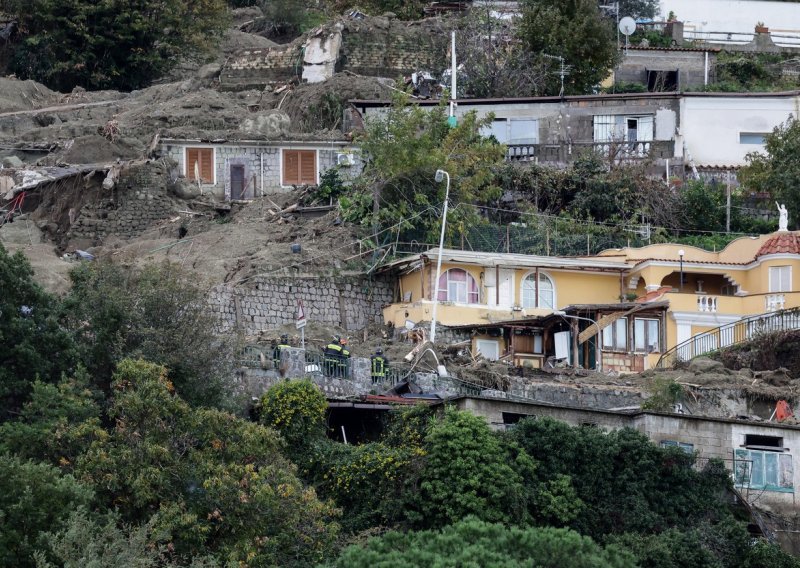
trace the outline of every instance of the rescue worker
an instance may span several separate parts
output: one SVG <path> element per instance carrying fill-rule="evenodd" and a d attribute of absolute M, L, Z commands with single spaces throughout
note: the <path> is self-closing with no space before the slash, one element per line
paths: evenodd
<path fill-rule="evenodd" d="M 283 350 L 290 347 L 287 334 L 283 334 L 280 338 L 280 342 L 273 347 L 273 361 L 277 370 L 282 359 Z"/>
<path fill-rule="evenodd" d="M 384 357 L 382 348 L 378 347 L 375 352 L 375 354 L 371 356 L 371 369 L 372 385 L 382 384 L 386 377 L 386 372 L 388 365 L 388 359 Z"/>
<path fill-rule="evenodd" d="M 323 349 L 324 364 L 324 372 L 327 377 L 338 376 L 340 362 L 342 358 L 342 347 L 338 338 L 336 338 Z"/>
<path fill-rule="evenodd" d="M 343 336 L 339 341 L 341 347 L 339 367 L 339 376 L 342 378 L 349 378 L 350 362 L 350 351 L 346 348 L 347 340 Z"/>

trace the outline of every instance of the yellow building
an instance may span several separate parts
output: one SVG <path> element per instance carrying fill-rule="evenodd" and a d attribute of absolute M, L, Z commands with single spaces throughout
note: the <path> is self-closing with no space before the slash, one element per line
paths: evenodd
<path fill-rule="evenodd" d="M 663 352 L 707 330 L 731 324 L 747 316 L 800 306 L 800 295 L 793 283 L 793 274 L 800 270 L 800 234 L 781 230 L 768 236 L 739 238 L 717 253 L 675 243 L 607 250 L 593 257 L 548 257 L 514 254 L 444 250 L 440 278 L 436 287 L 436 264 L 438 249 L 398 260 L 384 267 L 398 277 L 398 301 L 384 308 L 384 320 L 398 327 L 430 323 L 433 310 L 433 290 L 438 289 L 437 339 L 470 340 L 473 353 L 522 365 L 541 367 L 563 359 L 588 368 L 597 368 L 599 359 L 604 370 L 637 371 L 654 366 Z"/>

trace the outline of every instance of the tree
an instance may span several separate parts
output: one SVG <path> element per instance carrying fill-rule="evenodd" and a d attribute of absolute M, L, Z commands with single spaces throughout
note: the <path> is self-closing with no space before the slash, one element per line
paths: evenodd
<path fill-rule="evenodd" d="M 546 481 L 565 475 L 570 477 L 577 496 L 583 504 L 582 512 L 568 525 L 581 533 L 599 540 L 612 533 L 633 532 L 649 533 L 662 531 L 668 528 L 689 526 L 704 520 L 718 521 L 728 514 L 719 495 L 730 487 L 730 478 L 723 466 L 711 461 L 702 473 L 691 468 L 695 457 L 674 448 L 660 448 L 638 431 L 623 429 L 607 433 L 595 428 L 575 427 L 550 419 L 521 421 L 509 435 L 537 462 L 537 478 Z"/>
<path fill-rule="evenodd" d="M 11 256 L 0 243 L 0 346 L 0 421 L 6 420 L 17 411 L 27 398 L 36 379 L 52 383 L 58 381 L 62 372 L 68 371 L 74 363 L 74 345 L 70 334 L 60 326 L 58 319 L 58 301 L 33 281 L 33 269 L 20 251 Z"/>
<path fill-rule="evenodd" d="M 492 432 L 484 420 L 468 412 L 448 409 L 442 418 L 433 422 L 429 428 L 423 445 L 426 456 L 416 487 L 408 488 L 406 514 L 415 526 L 424 528 L 437 527 L 459 521 L 470 515 L 489 522 L 524 524 L 529 520 L 528 508 L 532 498 L 531 489 L 527 482 L 532 482 L 535 465 L 526 453 L 513 445 L 506 444 Z"/>
<path fill-rule="evenodd" d="M 178 556 L 213 555 L 223 563 L 256 565 L 304 566 L 320 561 L 332 545 L 338 531 L 332 507 L 318 500 L 314 490 L 303 486 L 296 476 L 294 467 L 280 452 L 281 442 L 274 431 L 216 410 L 192 408 L 175 394 L 165 368 L 144 361 L 122 360 L 114 377 L 113 390 L 116 394 L 107 413 L 114 426 L 107 437 L 96 440 L 78 462 L 76 470 L 109 505 L 113 504 L 127 522 L 138 524 L 150 522 L 161 543 L 171 545 Z"/>
<path fill-rule="evenodd" d="M 518 29 L 519 37 L 533 53 L 562 57 L 569 70 L 564 82 L 565 94 L 588 94 L 609 74 L 619 57 L 614 26 L 611 19 L 602 16 L 596 0 L 525 0 L 522 4 L 522 18 Z M 549 80 L 548 94 L 558 94 L 560 87 L 560 78 L 554 73 Z"/>
<path fill-rule="evenodd" d="M 191 568 L 216 568 L 220 565 L 212 558 L 197 556 L 186 562 L 176 559 L 168 546 L 155 544 L 158 539 L 152 522 L 139 526 L 124 525 L 119 515 L 113 512 L 103 516 L 93 515 L 82 507 L 71 514 L 61 530 L 43 535 L 46 548 L 36 554 L 37 568 L 55 568 L 61 566 L 65 568 L 129 568 L 134 566 L 138 568 L 177 568 L 182 565 Z M 47 558 L 52 558 L 56 563 L 50 562 Z"/>
<path fill-rule="evenodd" d="M 659 4 L 658 0 L 619 0 L 619 18 L 627 17 L 631 17 L 636 20 L 641 19 L 653 19 L 657 15 L 659 8 Z"/>
<path fill-rule="evenodd" d="M 14 15 L 27 33 L 16 47 L 11 60 L 11 68 L 18 76 L 39 81 L 56 90 L 67 91 L 78 85 L 88 89 L 109 89 L 132 90 L 146 86 L 155 78 L 166 72 L 179 57 L 202 52 L 210 47 L 226 28 L 227 8 L 224 0 L 83 0 L 1 0 L 0 11 Z"/>
<path fill-rule="evenodd" d="M 62 475 L 57 468 L 48 465 L 25 461 L 15 456 L 0 455 L 0 565 L 22 567 L 34 566 L 33 554 L 36 549 L 45 546 L 42 537 L 45 531 L 58 530 L 66 520 L 72 510 L 78 507 L 87 506 L 93 501 L 93 493 L 89 487 L 77 481 L 70 475 Z"/>
<path fill-rule="evenodd" d="M 101 427 L 101 410 L 98 393 L 90 391 L 89 381 L 82 369 L 71 379 L 64 378 L 56 385 L 36 381 L 33 385 L 30 401 L 23 407 L 18 418 L 0 425 L 0 453 L 9 452 L 23 458 L 46 462 L 61 467 L 63 471 L 72 471 L 76 460 L 89 447 L 93 440 L 104 437 L 105 432 Z"/>
<path fill-rule="evenodd" d="M 117 363 L 125 357 L 141 357 L 152 362 L 165 365 L 169 370 L 169 379 L 183 399 L 194 405 L 225 406 L 230 398 L 234 346 L 231 340 L 216 334 L 217 318 L 208 311 L 204 293 L 194 276 L 173 264 L 149 265 L 141 269 L 129 269 L 107 262 L 83 264 L 71 273 L 72 287 L 64 302 L 65 321 L 78 336 L 84 364 L 100 389 L 108 393 L 111 376 Z"/>
<path fill-rule="evenodd" d="M 325 433 L 324 423 L 327 406 L 327 401 L 321 390 L 309 380 L 285 381 L 270 387 L 261 399 L 259 417 L 261 423 L 279 432 L 288 443 L 290 452 L 294 449 L 301 449 L 315 440 L 322 438 Z"/>
<path fill-rule="evenodd" d="M 358 141 L 367 162 L 352 194 L 341 201 L 348 219 L 387 226 L 399 225 L 399 230 L 417 230 L 416 237 L 438 239 L 442 214 L 432 208 L 441 207 L 446 189 L 445 184 L 433 181 L 437 169 L 445 169 L 451 177 L 450 195 L 451 207 L 448 214 L 447 228 L 452 236 L 478 220 L 474 208 L 458 206 L 499 196 L 499 188 L 495 185 L 493 169 L 503 162 L 505 147 L 481 136 L 481 130 L 492 118 L 480 119 L 472 112 L 460 118 L 457 127 L 448 126 L 445 107 L 441 105 L 429 110 L 416 105 L 407 105 L 407 97 L 399 96 L 384 115 L 369 121 Z"/>
<path fill-rule="evenodd" d="M 489 4 L 483 6 L 473 5 L 455 23 L 458 60 L 465 70 L 459 74 L 458 88 L 460 96 L 477 98 L 534 96 L 545 94 L 550 76 L 554 71 L 554 62 L 526 48 L 523 43 L 515 38 L 506 21 L 493 16 L 494 7 Z"/>
<path fill-rule="evenodd" d="M 748 190 L 768 193 L 786 205 L 790 213 L 790 224 L 795 227 L 800 226 L 800 162 L 797 158 L 800 153 L 800 122 L 794 117 L 777 127 L 765 137 L 765 147 L 766 153 L 752 152 L 746 155 L 747 165 L 740 170 L 737 178 Z"/>
<path fill-rule="evenodd" d="M 533 566 L 557 566 L 561 568 L 631 568 L 636 565 L 631 556 L 615 547 L 603 548 L 590 539 L 570 530 L 551 528 L 518 528 L 489 523 L 471 517 L 439 530 L 413 531 L 406 533 L 392 532 L 370 540 L 363 546 L 354 545 L 346 549 L 332 565 L 341 568 L 410 568 L 418 566 L 435 566 L 439 568 L 453 568 L 465 566 L 502 566 L 506 568 L 527 568 Z"/>

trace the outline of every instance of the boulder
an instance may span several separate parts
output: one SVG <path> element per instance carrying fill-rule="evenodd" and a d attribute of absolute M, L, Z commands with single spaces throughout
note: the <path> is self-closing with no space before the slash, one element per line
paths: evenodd
<path fill-rule="evenodd" d="M 271 110 L 255 114 L 243 120 L 240 126 L 240 131 L 250 134 L 263 136 L 269 138 L 277 138 L 287 133 L 291 125 L 291 120 L 287 114 L 278 110 Z"/>
<path fill-rule="evenodd" d="M 725 368 L 721 362 L 705 357 L 697 357 L 689 362 L 689 370 L 697 374 L 712 373 L 725 373 Z"/>
<path fill-rule="evenodd" d="M 4 168 L 20 168 L 24 167 L 24 163 L 21 159 L 16 156 L 12 155 L 2 159 L 2 164 Z"/>
<path fill-rule="evenodd" d="M 197 198 L 202 194 L 197 184 L 182 178 L 170 185 L 169 189 L 172 194 L 181 199 L 190 200 Z"/>

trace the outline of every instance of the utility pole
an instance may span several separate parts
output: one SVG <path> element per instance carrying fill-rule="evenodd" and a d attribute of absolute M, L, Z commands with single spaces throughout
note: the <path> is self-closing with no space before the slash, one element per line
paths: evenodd
<path fill-rule="evenodd" d="M 726 196 L 726 233 L 730 234 L 731 210 L 731 174 L 730 169 L 727 173 Z"/>

